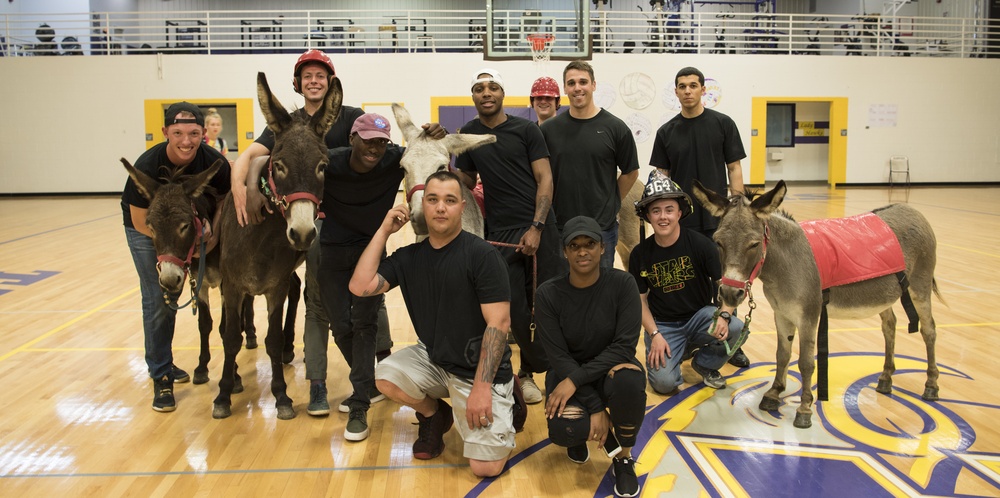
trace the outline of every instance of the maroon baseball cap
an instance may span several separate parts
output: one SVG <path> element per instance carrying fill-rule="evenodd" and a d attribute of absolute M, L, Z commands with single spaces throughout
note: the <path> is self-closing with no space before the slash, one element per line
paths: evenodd
<path fill-rule="evenodd" d="M 390 134 L 391 128 L 388 119 L 381 115 L 374 113 L 366 113 L 359 117 L 354 123 L 351 130 L 351 134 L 357 133 L 363 139 L 367 140 L 375 138 L 383 138 L 387 140 L 391 140 Z"/>

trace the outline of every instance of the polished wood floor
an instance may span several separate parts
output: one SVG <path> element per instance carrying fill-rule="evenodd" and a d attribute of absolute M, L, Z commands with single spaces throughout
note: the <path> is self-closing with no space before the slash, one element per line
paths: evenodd
<path fill-rule="evenodd" d="M 410 448 L 416 434 L 413 412 L 390 401 L 375 404 L 369 414 L 371 437 L 356 444 L 343 440 L 346 416 L 335 411 L 325 419 L 308 416 L 299 318 L 295 361 L 284 369 L 298 417 L 290 421 L 277 421 L 269 388 L 270 367 L 262 349 L 241 352 L 239 361 L 247 392 L 234 396 L 233 417 L 222 421 L 210 418 L 221 362 L 220 340 L 213 337 L 212 383 L 176 385 L 178 410 L 167 414 L 151 411 L 151 384 L 145 368 L 137 280 L 123 234 L 118 198 L 0 198 L 0 496 L 602 496 L 611 495 L 609 459 L 593 447 L 590 462 L 577 466 L 548 441 L 541 407 L 533 405 L 508 471 L 495 480 L 479 481 L 469 472 L 456 431 L 446 434 L 447 451 L 434 461 L 414 461 Z M 856 214 L 893 201 L 911 203 L 929 218 L 939 238 L 937 280 L 948 306 L 935 300 L 942 401 L 921 402 L 925 353 L 919 337 L 907 335 L 901 319 L 895 395 L 876 395 L 871 387 L 881 367 L 882 342 L 878 319 L 831 322 L 831 401 L 819 404 L 811 430 L 792 428 L 798 383 L 790 382 L 788 402 L 778 414 L 761 412 L 755 407 L 773 374 L 775 336 L 772 311 L 760 292 L 747 351 L 754 365 L 747 369 L 723 368 L 730 385 L 720 392 L 705 388 L 685 365 L 686 388 L 672 399 L 649 392 L 648 413 L 636 451 L 646 496 L 835 496 L 852 490 L 872 495 L 1000 496 L 1000 398 L 994 390 L 998 386 L 1000 267 L 1000 188 L 837 189 L 792 184 L 784 207 L 800 220 Z M 190 372 L 197 362 L 196 320 L 187 310 L 179 312 L 174 347 L 176 363 Z M 411 344 L 415 337 L 398 291 L 391 292 L 388 304 L 396 348 Z M 333 407 L 349 394 L 346 365 L 331 340 L 329 388 Z M 391 240 L 398 245 L 413 239 L 407 232 Z"/>

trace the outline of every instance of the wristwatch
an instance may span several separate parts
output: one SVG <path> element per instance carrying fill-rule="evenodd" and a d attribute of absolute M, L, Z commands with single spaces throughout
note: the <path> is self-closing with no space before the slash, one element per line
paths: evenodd
<path fill-rule="evenodd" d="M 731 314 L 728 312 L 724 311 L 720 311 L 718 316 L 723 319 L 728 323 L 730 323 L 731 318 Z"/>
<path fill-rule="evenodd" d="M 539 230 L 539 231 L 543 231 L 545 227 L 544 223 L 540 221 L 534 221 L 531 223 L 531 227 L 533 227 Z"/>
<path fill-rule="evenodd" d="M 652 331 L 647 331 L 651 339 L 660 334 L 660 332 L 659 330 L 656 330 Z"/>

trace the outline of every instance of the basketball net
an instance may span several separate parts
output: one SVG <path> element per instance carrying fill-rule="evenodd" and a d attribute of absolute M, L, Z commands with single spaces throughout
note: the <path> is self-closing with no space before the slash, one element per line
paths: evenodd
<path fill-rule="evenodd" d="M 556 37 L 552 34 L 548 33 L 531 33 L 525 36 L 529 43 L 530 49 L 532 53 L 532 58 L 536 67 L 544 65 L 550 61 L 552 48 L 552 43 Z"/>

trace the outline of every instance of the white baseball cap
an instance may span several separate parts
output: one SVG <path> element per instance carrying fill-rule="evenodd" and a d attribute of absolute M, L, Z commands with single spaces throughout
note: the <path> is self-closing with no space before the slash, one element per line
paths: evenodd
<path fill-rule="evenodd" d="M 473 76 L 470 86 L 470 88 L 475 87 L 476 84 L 481 83 L 496 83 L 503 91 L 504 87 L 504 84 L 499 72 L 494 69 L 489 68 L 485 68 L 476 72 Z M 483 75 L 490 75 L 488 76 L 481 76 Z"/>

